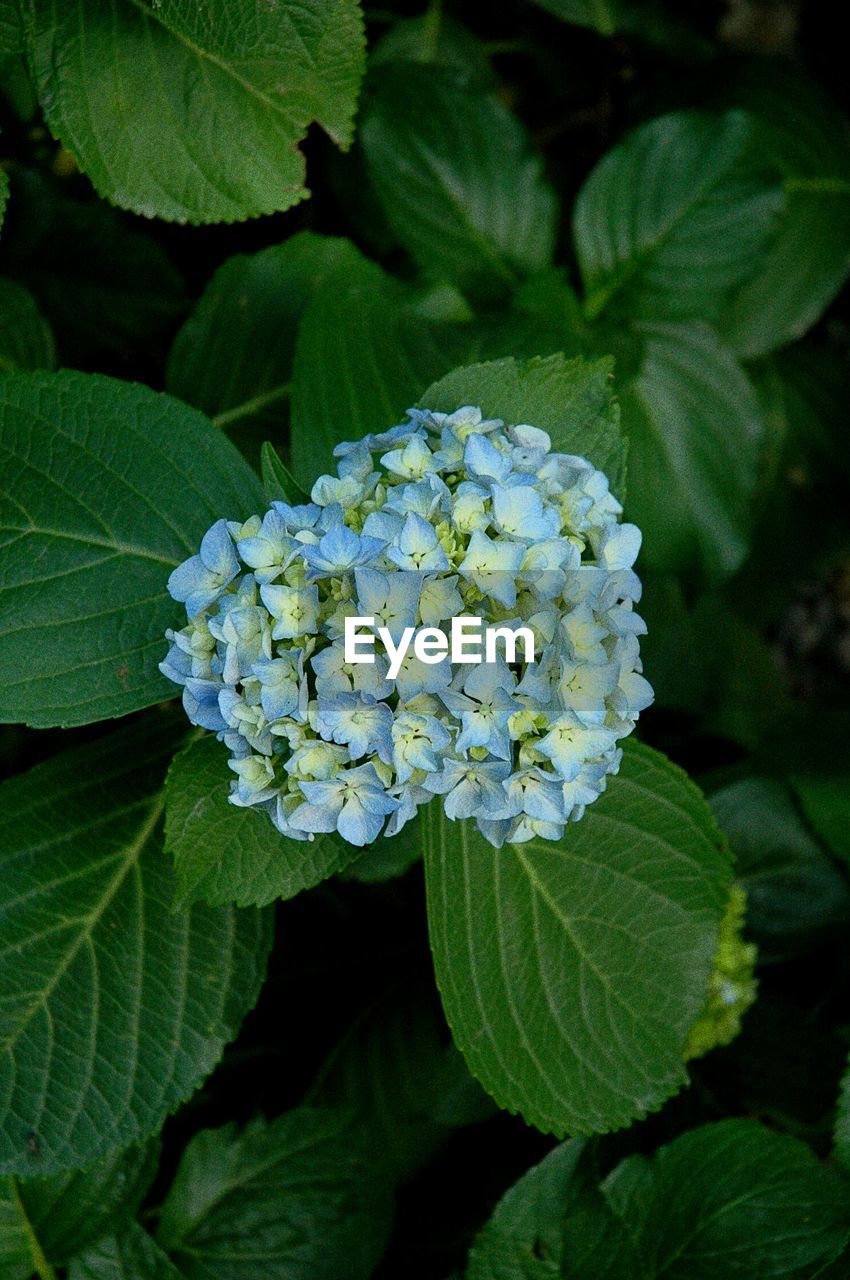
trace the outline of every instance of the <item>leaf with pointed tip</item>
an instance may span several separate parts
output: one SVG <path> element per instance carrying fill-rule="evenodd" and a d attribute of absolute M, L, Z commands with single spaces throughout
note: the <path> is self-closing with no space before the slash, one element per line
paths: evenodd
<path fill-rule="evenodd" d="M 387 1188 L 374 1175 L 368 1134 L 345 1110 L 303 1107 L 268 1122 L 257 1118 L 239 1132 L 235 1125 L 200 1132 L 189 1142 L 162 1208 L 157 1238 L 186 1280 L 355 1280 L 368 1280 L 383 1250 L 391 1215 Z"/>
<path fill-rule="evenodd" d="M 620 774 L 609 780 L 608 789 L 558 843 L 536 840 L 495 850 L 468 823 L 450 822 L 437 804 L 422 809 L 429 927 L 438 984 L 451 1030 L 471 1069 L 497 1102 L 547 1132 L 581 1134 L 617 1129 L 660 1105 L 687 1080 L 682 1055 L 687 1035 L 704 1002 L 731 880 L 730 864 L 706 801 L 687 776 L 660 754 L 631 741 L 626 745 Z"/>
<path fill-rule="evenodd" d="M 292 505 L 309 502 L 309 493 L 303 490 L 284 463 L 270 441 L 265 441 L 261 448 L 261 476 L 266 496 L 269 502 L 279 500 Z"/>
<path fill-rule="evenodd" d="M 279 834 L 266 813 L 230 804 L 226 751 L 212 735 L 205 735 L 178 753 L 169 770 L 165 795 L 165 848 L 174 857 L 177 903 L 184 907 L 200 901 L 213 905 L 263 906 L 279 898 L 287 899 L 331 876 L 357 857 L 360 851 L 331 834 L 320 834 L 312 841 L 296 841 Z"/>
<path fill-rule="evenodd" d="M 165 591 L 169 573 L 179 562 L 196 553 L 203 533 L 221 516 L 242 520 L 265 505 L 260 482 L 227 439 L 196 411 L 150 389 L 95 375 L 66 372 L 57 374 L 19 373 L 0 379 L 0 461 L 6 481 L 0 500 L 0 544 L 4 548 L 0 583 L 0 719 L 39 727 L 75 725 L 124 714 L 174 695 L 174 687 L 157 670 L 165 651 L 164 631 L 170 625 L 180 625 L 180 609 Z"/>
<path fill-rule="evenodd" d="M 607 475 L 613 489 L 621 498 L 625 483 L 626 445 L 619 426 L 619 409 L 613 397 L 611 360 L 606 359 L 588 362 L 580 358 L 567 360 L 560 354 L 521 363 L 511 358 L 487 362 L 454 370 L 421 394 L 419 405 L 438 411 L 452 411 L 465 404 L 480 406 L 486 417 L 498 417 L 509 423 L 530 423 L 550 433 L 553 449 L 584 456 Z"/>
<path fill-rule="evenodd" d="M 53 341 L 49 328 L 32 295 L 25 287 L 12 280 L 0 279 L 0 374 L 20 369 L 52 368 L 54 361 Z"/>
<path fill-rule="evenodd" d="M 29 60 L 49 128 L 76 157 L 100 194 L 123 208 L 180 222 L 229 222 L 283 210 L 305 197 L 303 156 L 297 146 L 314 120 L 342 147 L 349 143 L 364 60 L 362 18 L 357 0 L 287 0 L 234 7 L 225 0 L 100 0 L 23 0 Z"/>
<path fill-rule="evenodd" d="M 74 748 L 1 785 L 5 845 L 0 859 L 0 908 L 3 912 L 3 988 L 0 1003 L 0 1171 L 28 1177 L 85 1166 L 155 1130 L 212 1069 L 258 995 L 270 943 L 271 922 L 267 913 L 196 907 L 190 912 L 173 913 L 174 880 L 161 846 L 162 780 L 175 737 L 172 717 L 140 720 L 87 746 Z"/>

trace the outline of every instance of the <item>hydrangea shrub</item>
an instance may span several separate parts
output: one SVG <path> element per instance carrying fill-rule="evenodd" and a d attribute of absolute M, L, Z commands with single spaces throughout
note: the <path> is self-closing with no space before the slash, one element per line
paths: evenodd
<path fill-rule="evenodd" d="M 509 5 L 296 0 L 0 0 L 0 766 L 0 1280 L 727 1280 L 838 1280 L 850 1274 L 850 1075 L 847 1071 L 848 740 L 846 361 L 850 264 L 850 163 L 843 47 L 814 5 L 677 6 L 664 0 L 517 0 Z"/>

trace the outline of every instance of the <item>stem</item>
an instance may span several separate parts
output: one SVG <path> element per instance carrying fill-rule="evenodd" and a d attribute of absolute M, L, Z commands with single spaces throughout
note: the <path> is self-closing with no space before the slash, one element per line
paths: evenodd
<path fill-rule="evenodd" d="M 432 0 L 424 16 L 424 38 L 426 61 L 435 62 L 437 58 L 442 21 L 442 0 Z"/>
<path fill-rule="evenodd" d="M 55 1272 L 51 1265 L 46 1258 L 29 1220 L 19 1194 L 17 1179 L 11 1176 L 9 1183 L 12 1197 L 23 1230 L 26 1237 L 35 1271 L 41 1280 L 56 1280 Z"/>
<path fill-rule="evenodd" d="M 291 389 L 290 384 L 286 383 L 273 388 L 212 417 L 213 425 L 223 428 L 268 406 L 288 397 Z"/>

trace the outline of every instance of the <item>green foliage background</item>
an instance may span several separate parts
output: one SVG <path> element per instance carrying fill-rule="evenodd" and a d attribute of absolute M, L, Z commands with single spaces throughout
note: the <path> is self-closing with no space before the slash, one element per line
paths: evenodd
<path fill-rule="evenodd" d="M 850 524 L 847 520 L 850 180 L 845 59 L 827 11 L 811 3 L 685 6 L 654 0 L 437 0 L 364 8 L 348 0 L 0 0 L 0 767 L 0 1254 L 0 1280 L 711 1280 L 850 1277 L 850 971 L 846 938 L 850 912 Z M 495 850 L 432 805 L 403 835 L 360 852 L 330 836 L 296 845 L 227 800 L 227 771 L 219 744 L 189 730 L 156 666 L 177 611 L 164 582 L 216 517 L 243 518 L 277 496 L 300 501 L 340 441 L 391 426 L 412 403 L 449 411 L 463 403 L 540 427 L 605 470 L 643 535 L 644 668 L 658 695 L 607 792 L 563 839 Z"/>

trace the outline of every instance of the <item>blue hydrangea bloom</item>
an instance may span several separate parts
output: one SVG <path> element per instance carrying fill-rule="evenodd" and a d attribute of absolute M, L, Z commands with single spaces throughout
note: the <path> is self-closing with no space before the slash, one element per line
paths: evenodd
<path fill-rule="evenodd" d="M 411 409 L 404 424 L 336 447 L 337 474 L 319 477 L 306 504 L 279 503 L 240 522 L 217 521 L 203 538 L 199 552 L 173 571 L 168 591 L 187 608 L 187 626 L 166 632 L 170 650 L 159 668 L 181 688 L 189 720 L 216 734 L 230 753 L 232 803 L 263 809 L 283 836 L 303 841 L 332 831 L 358 848 L 401 831 L 424 803 L 440 803 L 451 820 L 473 819 L 491 844 L 558 838 L 602 792 L 621 762 L 619 744 L 654 697 L 641 669 L 639 638 L 647 630 L 635 607 L 642 591 L 634 566 L 641 534 L 623 515 L 604 475 L 585 459 L 553 451 L 548 434 L 531 424 L 507 425 L 467 405 L 450 414 Z M 395 677 L 379 644 L 372 664 L 346 662 L 342 639 L 346 617 L 373 616 L 394 642 L 462 616 L 480 616 L 489 628 L 527 626 L 534 638 L 534 663 L 520 646 L 512 657 L 501 642 L 494 662 L 455 664 L 438 653 L 425 663 L 409 648 Z"/>

